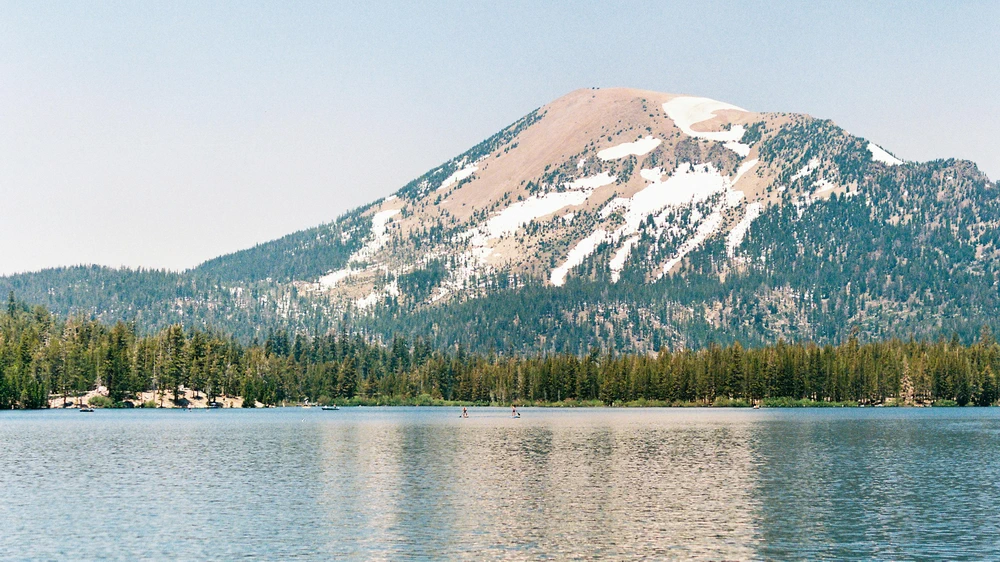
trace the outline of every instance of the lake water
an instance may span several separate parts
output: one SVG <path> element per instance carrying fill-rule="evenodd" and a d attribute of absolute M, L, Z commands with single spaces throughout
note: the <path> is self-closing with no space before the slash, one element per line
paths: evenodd
<path fill-rule="evenodd" d="M 524 409 L 521 419 L 511 419 L 507 409 L 472 408 L 466 420 L 453 408 L 345 408 L 337 412 L 290 408 L 265 410 L 0 412 L 0 557 L 8 559 L 366 559 L 739 559 L 1000 559 L 1000 409 L 871 409 L 789 410 L 661 409 Z"/>

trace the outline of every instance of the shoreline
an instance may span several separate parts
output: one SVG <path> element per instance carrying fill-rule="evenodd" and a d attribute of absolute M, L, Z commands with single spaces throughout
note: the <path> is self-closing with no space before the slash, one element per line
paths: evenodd
<path fill-rule="evenodd" d="M 757 401 L 753 404 L 743 400 L 719 398 L 712 402 L 672 402 L 640 399 L 632 401 L 607 404 L 598 400 L 581 401 L 567 400 L 556 402 L 475 402 L 434 399 L 426 395 L 408 398 L 353 398 L 321 404 L 313 402 L 295 402 L 287 401 L 276 404 L 265 404 L 255 401 L 254 405 L 244 408 L 244 399 L 239 396 L 217 396 L 214 402 L 221 405 L 217 408 L 209 408 L 206 394 L 188 389 L 178 391 L 178 401 L 174 401 L 171 391 L 144 391 L 137 397 L 117 405 L 109 404 L 106 389 L 98 388 L 80 396 L 68 396 L 64 404 L 62 395 L 50 397 L 47 409 L 78 409 L 81 404 L 88 404 L 92 398 L 101 397 L 95 406 L 104 409 L 198 409 L 313 408 L 332 405 L 344 408 L 353 407 L 501 407 L 507 408 L 511 406 L 561 409 L 572 408 L 682 408 L 772 409 L 807 408 L 891 408 L 958 407 L 949 400 L 942 403 L 915 403 L 905 404 L 892 401 L 876 404 L 861 404 L 854 402 L 832 402 L 785 398 L 770 398 Z"/>

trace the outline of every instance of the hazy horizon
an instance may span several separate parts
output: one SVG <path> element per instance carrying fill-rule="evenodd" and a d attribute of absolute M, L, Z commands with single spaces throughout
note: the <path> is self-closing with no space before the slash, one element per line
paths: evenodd
<path fill-rule="evenodd" d="M 184 270 L 203 261 L 332 220 L 350 209 L 386 195 L 534 109 L 578 88 L 621 86 L 712 97 L 755 111 L 801 112 L 828 119 L 909 161 L 956 157 L 974 161 L 994 180 L 1000 178 L 1000 115 L 990 107 L 1000 86 L 1000 70 L 993 64 L 992 25 L 1000 19 L 1000 3 L 773 4 L 717 3 L 706 6 L 651 2 L 620 5 L 533 4 L 528 2 L 343 5 L 263 3 L 92 4 L 7 2 L 0 9 L 0 209 L 0 275 L 79 263 Z"/>

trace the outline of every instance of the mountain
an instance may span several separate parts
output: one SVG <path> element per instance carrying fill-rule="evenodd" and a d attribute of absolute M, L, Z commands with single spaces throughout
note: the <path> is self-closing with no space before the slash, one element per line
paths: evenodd
<path fill-rule="evenodd" d="M 582 352 L 593 346 L 640 352 L 670 347 L 701 347 L 714 342 L 774 343 L 782 338 L 837 342 L 853 333 L 862 338 L 969 336 L 1000 318 L 1000 203 L 998 187 L 968 161 L 903 162 L 876 144 L 848 133 L 828 120 L 793 113 L 758 113 L 706 98 L 617 88 L 578 90 L 532 112 L 471 149 L 416 178 L 394 194 L 323 225 L 210 261 L 182 273 L 90 267 L 64 268 L 0 278 L 0 289 L 63 313 L 78 311 L 108 320 L 125 319 L 150 330 L 172 323 L 216 327 L 249 339 L 275 329 L 310 332 L 349 331 L 385 338 L 397 333 L 422 336 L 440 346 L 462 344 L 478 350 Z"/>

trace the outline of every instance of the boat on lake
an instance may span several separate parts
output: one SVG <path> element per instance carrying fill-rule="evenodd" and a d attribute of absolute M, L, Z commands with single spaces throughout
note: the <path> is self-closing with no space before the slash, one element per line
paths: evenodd
<path fill-rule="evenodd" d="M 323 405 L 322 410 L 326 411 L 335 410 L 339 410 L 339 407 L 335 406 L 337 405 L 334 405 L 330 406 L 324 406 Z"/>

